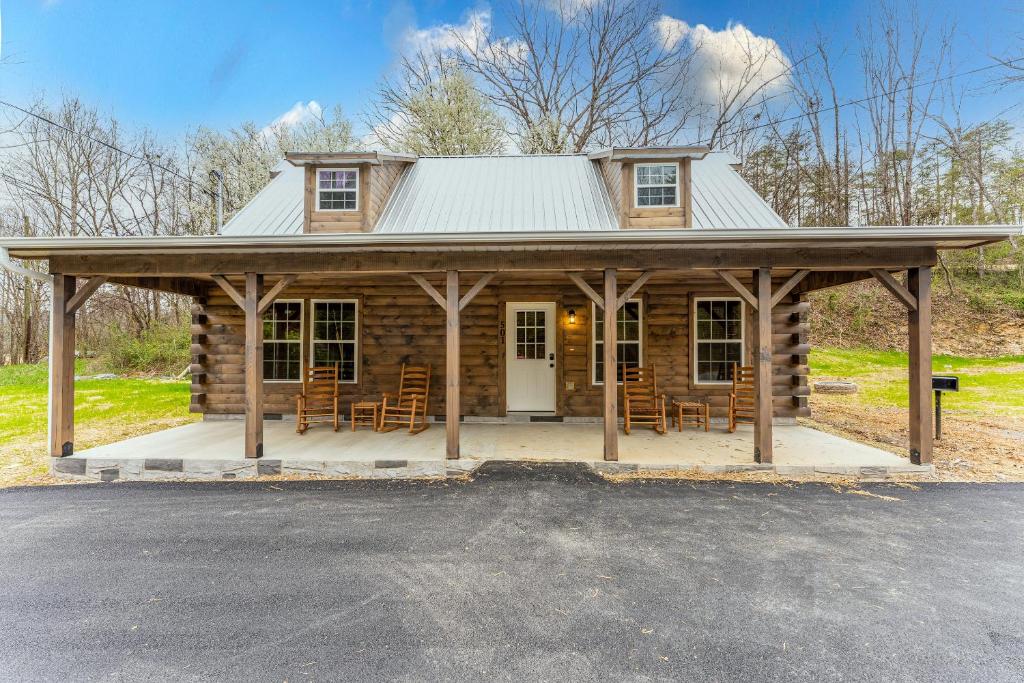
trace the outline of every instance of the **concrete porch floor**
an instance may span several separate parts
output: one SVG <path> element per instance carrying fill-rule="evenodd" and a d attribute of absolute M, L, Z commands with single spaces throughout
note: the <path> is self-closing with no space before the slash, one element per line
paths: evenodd
<path fill-rule="evenodd" d="M 608 464 L 602 460 L 603 433 L 601 424 L 557 423 L 464 423 L 461 427 L 461 458 L 457 461 L 444 461 L 445 425 L 437 423 L 416 436 L 401 430 L 380 434 L 363 427 L 354 432 L 346 424 L 336 433 L 324 425 L 313 426 L 305 435 L 296 435 L 293 421 L 266 421 L 264 429 L 265 456 L 257 461 L 243 458 L 243 422 L 234 420 L 198 422 L 82 451 L 69 458 L 52 460 L 55 475 L 76 479 L 127 479 L 248 478 L 258 475 L 284 473 L 341 476 L 389 477 L 440 476 L 472 471 L 484 460 L 536 460 L 584 462 L 601 471 L 696 469 L 712 472 L 767 469 L 791 475 L 842 474 L 873 476 L 932 472 L 931 466 L 917 467 L 901 456 L 803 426 L 778 424 L 774 428 L 775 458 L 771 466 L 753 463 L 752 428 L 746 424 L 730 435 L 722 425 L 713 425 L 710 433 L 693 429 L 659 435 L 648 429 L 638 429 L 628 436 L 620 432 L 620 462 Z"/>

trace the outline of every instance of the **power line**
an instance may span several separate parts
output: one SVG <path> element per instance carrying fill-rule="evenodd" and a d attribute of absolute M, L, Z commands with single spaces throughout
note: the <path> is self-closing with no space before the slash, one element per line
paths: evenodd
<path fill-rule="evenodd" d="M 885 91 L 827 107 L 820 107 L 809 111 L 741 129 L 730 133 L 730 135 L 737 135 L 798 120 L 819 114 L 866 103 L 876 99 L 902 93 L 916 88 L 923 87 L 958 78 L 972 75 L 996 68 L 1005 67 L 1011 67 L 1017 63 L 1024 63 L 1024 56 L 1002 62 L 991 64 L 966 71 L 952 74 L 925 81 L 916 82 L 889 91 Z M 698 141 L 694 144 L 710 144 L 711 140 Z"/>
<path fill-rule="evenodd" d="M 47 117 L 7 101 L 0 100 L 0 104 L 37 119 L 49 125 L 84 138 L 101 145 L 113 151 L 143 162 L 160 169 L 188 183 L 211 197 L 216 198 L 217 194 L 205 188 L 192 179 L 165 165 L 161 164 L 150 158 L 129 151 L 105 141 L 57 122 Z"/>

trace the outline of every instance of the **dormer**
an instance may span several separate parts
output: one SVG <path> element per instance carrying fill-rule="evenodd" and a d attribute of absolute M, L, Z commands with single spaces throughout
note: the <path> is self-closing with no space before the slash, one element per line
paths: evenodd
<path fill-rule="evenodd" d="M 321 153 L 298 152 L 286 154 L 286 161 L 304 170 L 303 233 L 368 232 L 372 231 L 398 179 L 404 170 L 418 159 L 415 155 L 380 152 L 343 152 Z"/>
<path fill-rule="evenodd" d="M 706 147 L 655 147 L 633 148 L 616 147 L 591 154 L 589 158 L 599 165 L 613 205 L 617 212 L 620 229 L 688 228 L 693 226 L 691 191 L 691 164 L 694 159 L 702 159 L 710 150 Z"/>

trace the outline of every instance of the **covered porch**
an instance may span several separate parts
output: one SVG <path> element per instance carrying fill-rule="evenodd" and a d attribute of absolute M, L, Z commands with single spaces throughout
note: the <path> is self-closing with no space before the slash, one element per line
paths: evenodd
<path fill-rule="evenodd" d="M 465 422 L 461 426 L 460 459 L 446 459 L 446 432 L 440 423 L 415 436 L 404 432 L 375 433 L 367 429 L 334 431 L 328 426 L 317 426 L 297 438 L 292 420 L 268 420 L 264 426 L 265 443 L 274 456 L 255 460 L 243 457 L 244 422 L 237 420 L 199 422 L 79 452 L 54 462 L 56 474 L 88 480 L 244 479 L 264 475 L 387 478 L 445 477 L 470 473 L 487 460 L 582 462 L 605 472 L 688 470 L 709 473 L 771 471 L 783 476 L 839 475 L 882 478 L 932 472 L 931 466 L 915 466 L 898 455 L 797 424 L 776 425 L 773 434 L 773 463 L 753 464 L 748 454 L 753 428 L 741 425 L 734 434 L 717 422 L 709 432 L 692 428 L 660 435 L 649 429 L 637 429 L 619 441 L 619 461 L 612 463 L 604 460 L 604 433 L 602 423 L 528 423 Z"/>
<path fill-rule="evenodd" d="M 50 454 L 56 459 L 74 458 L 74 362 L 75 314 L 94 291 L 107 282 L 193 296 L 193 409 L 210 417 L 216 407 L 245 419 L 225 425 L 206 423 L 186 429 L 224 431 L 174 443 L 173 461 L 196 460 L 194 453 L 253 460 L 253 472 L 275 468 L 322 437 L 299 438 L 281 417 L 284 394 L 265 378 L 265 314 L 278 298 L 299 297 L 308 303 L 328 297 L 358 300 L 359 316 L 373 312 L 373 330 L 361 330 L 355 357 L 369 369 L 393 371 L 430 353 L 437 380 L 429 416 L 440 422 L 417 439 L 373 433 L 324 441 L 324 463 L 365 439 L 358 462 L 398 459 L 438 462 L 437 473 L 466 467 L 458 461 L 510 457 L 552 457 L 633 465 L 661 458 L 674 467 L 712 457 L 715 465 L 799 465 L 802 450 L 815 467 L 844 466 L 840 454 L 852 452 L 851 442 L 836 441 L 835 458 L 820 459 L 820 442 L 799 438 L 806 431 L 783 423 L 807 413 L 807 292 L 868 278 L 878 279 L 907 310 L 910 358 L 909 460 L 912 465 L 929 466 L 932 450 L 930 285 L 938 248 L 972 246 L 1002 239 L 1002 234 L 974 228 L 828 229 L 765 228 L 753 230 L 626 230 L 605 234 L 339 234 L 257 237 L 25 240 L 13 254 L 23 258 L 48 258 L 54 284 L 51 342 Z M 671 365 L 676 384 L 666 393 L 675 398 L 703 393 L 719 420 L 729 396 L 726 381 L 713 388 L 694 385 L 693 301 L 706 294 L 734 297 L 744 310 L 743 361 L 754 370 L 753 422 L 732 435 L 698 433 L 621 435 L 620 391 L 614 382 L 596 382 L 596 367 L 619 368 L 619 310 L 635 297 L 649 297 L 649 346 L 660 353 L 659 368 Z M 554 418 L 596 417 L 596 425 L 557 424 L 559 438 L 543 434 L 550 426 L 478 425 L 463 420 L 475 416 L 506 417 L 513 409 L 506 401 L 505 305 L 539 298 L 552 303 L 561 353 L 545 351 L 555 389 Z M 394 390 L 394 379 L 383 374 L 346 394 L 348 399 Z M 572 326 L 572 312 L 592 315 L 594 326 Z M 442 442 L 441 456 L 428 444 Z M 881 460 L 900 457 L 878 451 Z"/>

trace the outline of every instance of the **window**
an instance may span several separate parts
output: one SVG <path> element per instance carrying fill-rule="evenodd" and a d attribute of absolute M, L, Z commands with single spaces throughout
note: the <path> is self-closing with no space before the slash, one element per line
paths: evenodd
<path fill-rule="evenodd" d="M 678 207 L 677 188 L 678 164 L 670 164 L 636 164 L 635 171 L 636 207 Z"/>
<path fill-rule="evenodd" d="M 355 211 L 358 207 L 359 173 L 358 169 L 318 169 L 317 174 L 317 211 Z"/>
<path fill-rule="evenodd" d="M 737 299 L 695 299 L 695 329 L 694 338 L 696 365 L 696 384 L 730 383 L 732 379 L 732 363 L 743 364 L 743 341 L 744 329 L 742 300 Z"/>
<path fill-rule="evenodd" d="M 546 310 L 522 310 L 516 312 L 516 358 L 527 360 L 541 360 L 546 358 Z"/>
<path fill-rule="evenodd" d="M 621 382 L 622 368 L 627 365 L 638 366 L 642 364 L 642 306 L 640 300 L 630 300 L 617 313 L 617 354 L 618 367 L 616 371 L 617 382 Z M 603 384 L 604 373 L 603 360 L 603 312 L 592 303 L 593 327 L 593 384 Z"/>
<path fill-rule="evenodd" d="M 311 349 L 312 364 L 318 366 L 330 365 L 335 363 L 339 364 L 339 378 L 341 382 L 352 383 L 357 382 L 358 324 L 358 302 L 354 300 L 343 300 L 321 301 L 313 300 L 312 305 L 313 311 Z"/>
<path fill-rule="evenodd" d="M 263 322 L 264 353 L 263 368 L 263 378 L 267 381 L 301 381 L 302 349 L 302 301 L 275 301 L 264 315 Z"/>

